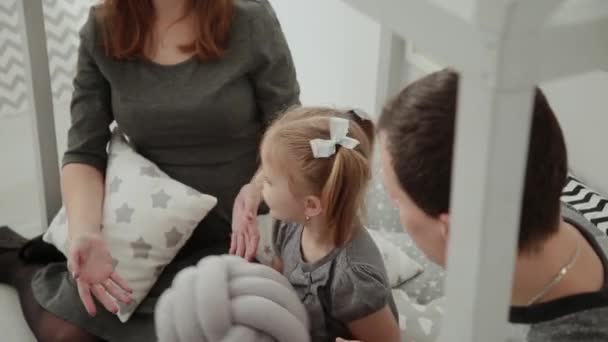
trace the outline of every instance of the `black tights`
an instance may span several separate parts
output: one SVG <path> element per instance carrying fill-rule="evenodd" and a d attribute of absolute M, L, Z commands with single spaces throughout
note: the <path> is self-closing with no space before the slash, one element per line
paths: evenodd
<path fill-rule="evenodd" d="M 32 278 L 36 271 L 42 267 L 40 264 L 25 262 L 19 257 L 18 251 L 2 251 L 0 255 L 0 282 L 13 287 L 17 290 L 24 316 L 28 324 L 38 341 L 43 342 L 77 341 L 80 342 L 99 342 L 99 340 L 82 329 L 45 310 L 37 301 L 34 297 L 31 284 Z"/>

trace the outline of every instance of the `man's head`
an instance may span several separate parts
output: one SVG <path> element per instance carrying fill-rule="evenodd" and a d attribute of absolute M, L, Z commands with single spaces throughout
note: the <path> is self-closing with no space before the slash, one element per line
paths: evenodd
<path fill-rule="evenodd" d="M 383 109 L 379 124 L 384 178 L 387 189 L 399 209 L 401 223 L 417 244 L 429 258 L 440 265 L 444 265 L 449 227 L 449 218 L 452 157 L 453 153 L 458 83 L 458 76 L 454 71 L 446 69 L 429 75 L 409 85 Z M 565 143 L 561 129 L 553 112 L 541 90 L 537 88 L 534 99 L 533 118 L 519 236 L 519 253 L 534 252 L 557 230 L 560 217 L 560 196 L 567 177 L 567 160 Z"/>

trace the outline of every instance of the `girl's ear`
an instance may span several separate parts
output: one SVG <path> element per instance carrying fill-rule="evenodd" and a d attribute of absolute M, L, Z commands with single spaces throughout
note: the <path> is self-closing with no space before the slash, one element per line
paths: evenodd
<path fill-rule="evenodd" d="M 314 217 L 320 215 L 322 212 L 322 207 L 320 198 L 316 196 L 308 196 L 304 198 L 304 210 L 305 216 L 310 217 Z"/>

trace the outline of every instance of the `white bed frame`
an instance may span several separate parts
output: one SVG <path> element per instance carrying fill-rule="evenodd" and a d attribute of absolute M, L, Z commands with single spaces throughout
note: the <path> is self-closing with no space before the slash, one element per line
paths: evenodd
<path fill-rule="evenodd" d="M 534 86 L 538 83 L 599 68 L 608 70 L 608 0 L 342 0 L 382 24 L 380 60 L 378 68 L 377 107 L 403 86 L 406 42 L 414 42 L 418 48 L 463 73 L 459 101 L 451 213 L 453 225 L 448 254 L 447 309 L 440 341 L 506 341 L 507 319 L 521 198 L 530 124 L 530 111 Z M 22 1 L 29 52 L 29 63 L 37 81 L 32 84 L 36 146 L 39 159 L 38 181 L 43 193 L 42 222 L 48 222 L 60 206 L 59 175 L 47 54 L 41 1 Z"/>

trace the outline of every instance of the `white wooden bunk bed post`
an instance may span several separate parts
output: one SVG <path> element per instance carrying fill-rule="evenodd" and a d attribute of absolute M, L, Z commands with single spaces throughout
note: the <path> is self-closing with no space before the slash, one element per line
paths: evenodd
<path fill-rule="evenodd" d="M 471 58 L 469 64 L 461 66 L 462 79 L 460 89 L 456 132 L 451 205 L 451 231 L 448 256 L 448 279 L 446 283 L 447 313 L 443 323 L 441 341 L 504 341 L 508 335 L 507 322 L 511 291 L 512 273 L 516 251 L 521 202 L 527 158 L 532 106 L 535 86 L 539 81 L 537 48 L 543 17 L 535 10 L 544 7 L 540 14 L 549 13 L 540 2 L 500 9 L 496 2 L 477 2 L 481 44 L 479 58 Z M 530 20 L 529 13 L 537 14 L 535 21 Z"/>
<path fill-rule="evenodd" d="M 31 102 L 33 106 L 33 112 L 31 116 L 34 141 L 33 146 L 35 153 L 37 169 L 36 174 L 37 188 L 43 190 L 40 197 L 41 203 L 40 221 L 45 227 L 57 212 L 61 204 L 58 157 L 52 95 L 46 39 L 42 1 L 31 1 L 20 1 L 27 45 L 26 53 L 30 70 L 28 77 L 31 85 Z"/>
<path fill-rule="evenodd" d="M 560 0 L 519 1 L 515 0 L 381 0 L 371 2 L 367 0 L 343 0 L 375 19 L 382 24 L 378 83 L 378 103 L 384 102 L 387 96 L 399 91 L 394 89 L 402 77 L 404 58 L 397 49 L 403 49 L 405 39 L 460 71 L 461 77 L 456 133 L 451 205 L 451 231 L 448 256 L 448 277 L 446 285 L 447 306 L 439 341 L 505 341 L 508 333 L 507 322 L 524 176 L 531 119 L 531 108 L 535 85 L 543 81 L 598 67 L 608 67 L 608 3 L 601 0 Z M 561 12 L 553 16 L 560 6 Z"/>
<path fill-rule="evenodd" d="M 527 155 L 534 88 L 537 83 L 539 31 L 551 7 L 559 5 L 558 0 L 549 5 L 539 2 L 526 4 L 503 1 L 477 2 L 477 18 L 480 35 L 480 56 L 461 66 L 462 78 L 459 99 L 454 161 L 451 217 L 452 229 L 448 255 L 447 312 L 440 340 L 476 341 L 505 340 L 508 333 L 506 326 L 511 289 L 513 262 L 516 255 L 516 244 Z"/>
<path fill-rule="evenodd" d="M 378 64 L 377 68 L 376 95 L 375 112 L 379 115 L 387 99 L 397 94 L 400 90 L 406 78 L 404 69 L 405 51 L 405 40 L 387 27 L 383 26 L 380 33 L 380 43 Z"/>

